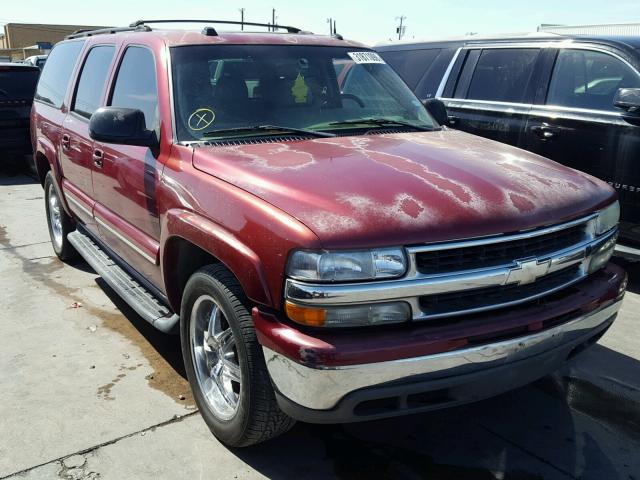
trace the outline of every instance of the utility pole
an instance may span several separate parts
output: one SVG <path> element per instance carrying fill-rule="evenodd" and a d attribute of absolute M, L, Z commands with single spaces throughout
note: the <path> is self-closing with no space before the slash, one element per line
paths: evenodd
<path fill-rule="evenodd" d="M 276 12 L 275 8 L 272 8 L 272 28 L 275 33 L 276 30 L 276 26 L 275 28 L 276 22 Z"/>
<path fill-rule="evenodd" d="M 244 30 L 244 16 L 245 8 L 241 8 L 239 9 L 241 16 L 241 30 Z"/>
<path fill-rule="evenodd" d="M 329 22 L 329 27 L 330 35 L 333 35 L 334 33 L 334 25 L 333 20 L 332 18 L 328 18 L 327 21 L 328 24 Z"/>
<path fill-rule="evenodd" d="M 403 22 L 406 18 L 407 17 L 403 15 L 395 18 L 397 19 L 395 20 L 399 20 L 399 25 L 396 30 L 396 31 L 398 35 L 398 40 L 401 40 L 404 35 L 407 26 L 403 25 Z"/>

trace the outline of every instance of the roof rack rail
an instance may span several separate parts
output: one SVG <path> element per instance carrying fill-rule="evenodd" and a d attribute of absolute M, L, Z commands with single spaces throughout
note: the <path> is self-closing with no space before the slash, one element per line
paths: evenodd
<path fill-rule="evenodd" d="M 151 28 L 145 25 L 141 25 L 133 27 L 122 27 L 104 28 L 92 30 L 88 29 L 75 31 L 71 34 L 66 36 L 65 39 L 73 39 L 87 37 L 104 34 L 113 34 L 118 32 L 135 31 L 151 31 Z"/>
<path fill-rule="evenodd" d="M 306 33 L 301 29 L 296 27 L 265 23 L 247 22 L 224 20 L 213 20 L 191 19 L 181 20 L 183 19 L 174 19 L 168 20 L 139 20 L 130 24 L 130 28 L 135 28 L 145 26 L 150 23 L 212 23 L 234 25 L 255 26 L 286 30 L 289 33 Z M 211 36 L 217 36 L 216 30 L 210 27 L 204 33 Z"/>

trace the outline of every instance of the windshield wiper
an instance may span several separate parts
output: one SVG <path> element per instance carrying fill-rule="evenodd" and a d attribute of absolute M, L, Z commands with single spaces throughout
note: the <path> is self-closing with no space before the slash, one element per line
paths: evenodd
<path fill-rule="evenodd" d="M 318 137 L 335 137 L 336 135 L 331 133 L 307 129 L 273 125 L 258 125 L 256 126 L 238 127 L 215 130 L 203 133 L 203 136 L 209 137 L 223 135 L 229 133 L 247 133 L 269 131 L 285 132 Z"/>
<path fill-rule="evenodd" d="M 0 93 L 1 93 L 7 96 L 8 97 L 9 97 L 9 93 L 5 90 L 0 88 Z"/>
<path fill-rule="evenodd" d="M 407 122 L 381 117 L 373 117 L 369 118 L 337 121 L 328 123 L 328 125 L 334 126 L 345 125 L 371 124 L 383 127 L 393 125 L 413 128 L 422 131 L 431 131 L 436 130 L 432 127 L 418 125 Z"/>

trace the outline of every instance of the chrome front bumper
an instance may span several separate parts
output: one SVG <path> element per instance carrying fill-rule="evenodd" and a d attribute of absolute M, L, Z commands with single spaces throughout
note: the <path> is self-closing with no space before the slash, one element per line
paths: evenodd
<path fill-rule="evenodd" d="M 459 376 L 507 365 L 541 355 L 567 345 L 570 351 L 605 328 L 620 309 L 622 300 L 618 299 L 614 303 L 549 329 L 530 335 L 485 345 L 426 356 L 384 362 L 345 366 L 312 368 L 300 364 L 263 346 L 267 368 L 277 392 L 291 402 L 305 409 L 320 410 L 331 410 L 347 395 L 358 390 L 413 378 L 423 381 Z M 568 357 L 563 354 L 563 361 Z"/>

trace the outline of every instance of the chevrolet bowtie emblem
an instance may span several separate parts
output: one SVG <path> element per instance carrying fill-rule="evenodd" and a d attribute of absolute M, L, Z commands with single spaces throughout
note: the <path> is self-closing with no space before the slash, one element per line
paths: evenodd
<path fill-rule="evenodd" d="M 515 283 L 519 285 L 524 285 L 532 283 L 536 281 L 536 279 L 547 274 L 552 262 L 550 259 L 540 262 L 534 258 L 530 260 L 520 260 L 516 261 L 518 266 L 510 271 L 507 279 L 506 284 L 511 284 Z"/>

